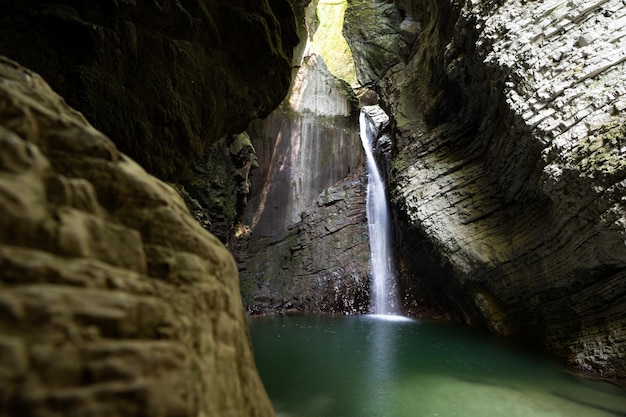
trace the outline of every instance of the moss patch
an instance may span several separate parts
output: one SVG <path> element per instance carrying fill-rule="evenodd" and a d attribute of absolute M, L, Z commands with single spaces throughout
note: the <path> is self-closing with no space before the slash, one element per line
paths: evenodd
<path fill-rule="evenodd" d="M 626 170 L 626 161 L 624 161 L 623 150 L 626 143 L 626 123 L 619 121 L 620 122 L 602 127 L 580 140 L 573 159 L 577 161 L 578 167 L 583 175 L 591 178 L 606 179 L 611 181 L 618 177 L 621 178 Z"/>
<path fill-rule="evenodd" d="M 355 66 L 351 51 L 342 33 L 345 11 L 347 7 L 347 0 L 321 0 L 318 5 L 317 10 L 317 14 L 319 21 L 319 26 L 313 37 L 313 49 L 322 56 L 332 74 L 346 81 L 353 86 L 357 85 Z"/>

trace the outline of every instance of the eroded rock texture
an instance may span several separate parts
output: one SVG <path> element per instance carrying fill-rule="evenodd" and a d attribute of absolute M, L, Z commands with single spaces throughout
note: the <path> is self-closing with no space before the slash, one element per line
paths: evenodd
<path fill-rule="evenodd" d="M 224 243 L 227 243 L 235 224 L 240 218 L 246 206 L 250 187 L 249 180 L 250 170 L 258 167 L 256 152 L 247 133 L 228 135 L 221 138 L 207 149 L 204 156 L 192 164 L 193 174 L 190 178 L 179 180 L 179 189 L 192 213 L 201 224 Z"/>
<path fill-rule="evenodd" d="M 5 416 L 242 416 L 272 416 L 273 412 L 255 368 L 238 287 L 236 264 L 224 246 L 193 219 L 176 191 L 148 174 L 52 91 L 39 76 L 6 59 L 0 59 L 0 415 Z"/>
<path fill-rule="evenodd" d="M 244 302 L 252 314 L 293 311 L 312 312 L 365 313 L 369 308 L 369 248 L 364 200 L 365 196 L 364 171 L 360 169 L 349 177 L 324 190 L 301 215 L 301 220 L 284 230 L 277 230 L 269 235 L 259 235 L 247 227 L 239 231 L 238 237 L 233 245 L 241 272 L 241 284 Z"/>
<path fill-rule="evenodd" d="M 283 310 L 355 312 L 366 311 L 369 295 L 367 226 L 365 222 L 365 191 L 362 181 L 363 163 L 356 117 L 355 98 L 348 84 L 332 76 L 320 55 L 306 50 L 285 103 L 264 121 L 255 122 L 249 131 L 260 168 L 251 173 L 249 205 L 244 215 L 244 221 L 231 244 L 241 270 L 242 291 L 248 308 L 255 312 Z"/>
<path fill-rule="evenodd" d="M 290 85 L 292 49 L 298 42 L 292 8 L 287 0 L 253 2 L 212 0 L 152 1 L 145 2 L 109 0 L 93 2 L 57 1 L 22 1 L 0 0 L 0 53 L 5 55 L 40 73 L 69 104 L 78 109 L 98 128 L 110 136 L 121 150 L 135 159 L 152 174 L 167 180 L 189 177 L 191 164 L 203 155 L 210 145 L 223 135 L 241 133 L 252 119 L 266 116 L 282 101 Z"/>
<path fill-rule="evenodd" d="M 404 23 L 418 22 L 419 34 L 406 55 L 397 47 L 398 62 L 381 75 L 379 71 L 360 72 L 376 82 L 383 104 L 395 121 L 395 148 L 392 177 L 393 202 L 400 217 L 403 240 L 403 286 L 414 297 L 412 304 L 431 303 L 462 316 L 466 321 L 539 343 L 581 368 L 608 376 L 626 376 L 626 261 L 625 152 L 626 6 L 622 0 L 566 1 L 402 1 L 396 2 Z"/>

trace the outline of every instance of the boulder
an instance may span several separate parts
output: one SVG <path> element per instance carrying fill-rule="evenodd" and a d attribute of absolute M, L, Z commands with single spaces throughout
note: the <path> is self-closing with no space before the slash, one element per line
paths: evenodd
<path fill-rule="evenodd" d="M 72 109 L 36 74 L 5 58 L 0 58 L 0 273 L 0 416 L 86 415 L 161 416 L 274 416 L 272 408 L 256 370 L 239 291 L 236 264 L 226 248 L 195 221 L 175 189 L 151 176 L 118 149 L 109 138 L 89 124 L 82 114 Z"/>

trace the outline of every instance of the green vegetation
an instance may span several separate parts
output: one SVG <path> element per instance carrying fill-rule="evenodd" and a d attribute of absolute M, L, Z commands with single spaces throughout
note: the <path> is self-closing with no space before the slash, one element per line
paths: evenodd
<path fill-rule="evenodd" d="M 345 11 L 347 7 L 347 0 L 320 0 L 317 9 L 317 14 L 319 22 L 319 26 L 313 37 L 313 49 L 322 56 L 332 74 L 346 81 L 352 86 L 357 86 L 355 67 L 351 51 L 342 33 Z"/>
<path fill-rule="evenodd" d="M 616 175 L 621 175 L 626 168 L 626 163 L 623 159 L 623 148 L 625 143 L 626 133 L 626 126 L 622 119 L 613 124 L 601 127 L 591 135 L 584 138 L 579 142 L 577 151 L 574 155 L 575 160 L 578 160 L 581 171 L 585 176 L 611 178 Z"/>

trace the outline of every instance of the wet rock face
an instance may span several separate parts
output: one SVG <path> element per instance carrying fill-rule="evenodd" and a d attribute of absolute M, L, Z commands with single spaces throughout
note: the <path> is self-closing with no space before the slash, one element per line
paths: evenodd
<path fill-rule="evenodd" d="M 145 172 L 52 91 L 39 76 L 2 57 L 0 64 L 0 284 L 0 412 L 2 416 L 51 415 L 78 416 L 94 415 L 155 416 L 272 416 L 273 412 L 255 368 L 239 291 L 236 266 L 227 249 L 192 218 L 176 191 Z"/>
<path fill-rule="evenodd" d="M 358 80 L 361 85 L 370 85 L 380 79 L 390 67 L 402 60 L 403 56 L 408 53 L 407 48 L 419 31 L 419 23 L 412 21 L 410 17 L 404 19 L 400 10 L 395 6 L 393 1 L 377 0 L 348 0 L 349 7 L 346 11 L 343 30 L 344 36 L 348 41 L 354 57 Z M 405 28 L 403 32 L 400 27 Z"/>
<path fill-rule="evenodd" d="M 292 50 L 298 41 L 292 9 L 287 0 L 248 3 L 211 0 L 157 1 L 143 2 L 110 0 L 95 2 L 55 1 L 4 1 L 0 21 L 0 53 L 38 71 L 68 103 L 83 112 L 94 125 L 109 135 L 120 149 L 138 161 L 145 169 L 163 179 L 172 180 L 190 176 L 191 163 L 202 155 L 219 137 L 243 131 L 253 118 L 265 116 L 282 101 L 290 83 Z"/>
<path fill-rule="evenodd" d="M 355 123 L 353 96 L 349 86 L 336 78 L 329 72 L 320 56 L 314 54 L 304 58 L 299 75 L 295 77 L 292 89 L 284 104 L 266 119 L 254 123 L 249 130 L 260 168 L 252 172 L 251 183 L 250 209 L 246 214 L 249 224 L 262 235 L 269 235 L 286 229 L 300 220 L 300 214 L 315 201 L 322 190 L 343 179 L 361 163 L 358 130 Z"/>
<path fill-rule="evenodd" d="M 301 215 L 301 220 L 284 231 L 264 236 L 255 235 L 250 229 L 241 233 L 232 245 L 241 271 L 241 285 L 245 305 L 252 314 L 297 311 L 304 312 L 367 313 L 369 309 L 370 287 L 369 272 L 369 243 L 367 237 L 367 222 L 364 202 L 366 189 L 364 182 L 365 173 L 361 167 L 347 178 L 322 191 L 317 198 Z"/>
<path fill-rule="evenodd" d="M 241 270 L 242 293 L 250 312 L 263 312 L 290 309 L 313 311 L 359 312 L 367 309 L 369 290 L 368 266 L 369 252 L 365 219 L 365 194 L 361 178 L 364 174 L 361 149 L 352 91 L 346 83 L 332 76 L 321 57 L 309 53 L 303 59 L 285 103 L 265 120 L 253 123 L 249 131 L 259 164 L 259 169 L 252 171 L 249 204 L 244 213 L 244 221 L 231 244 Z"/>
<path fill-rule="evenodd" d="M 607 376 L 625 376 L 626 312 L 622 307 L 626 290 L 626 225 L 624 152 L 626 48 L 625 24 L 626 6 L 622 1 L 523 2 L 512 0 L 493 2 L 458 1 L 397 1 L 400 11 L 421 25 L 420 34 L 412 45 L 410 59 L 390 66 L 376 87 L 395 125 L 392 195 L 404 235 L 401 250 L 404 285 L 414 297 L 413 305 L 432 302 L 474 324 L 488 326 L 494 331 L 533 340 L 571 361 L 572 365 Z"/>

